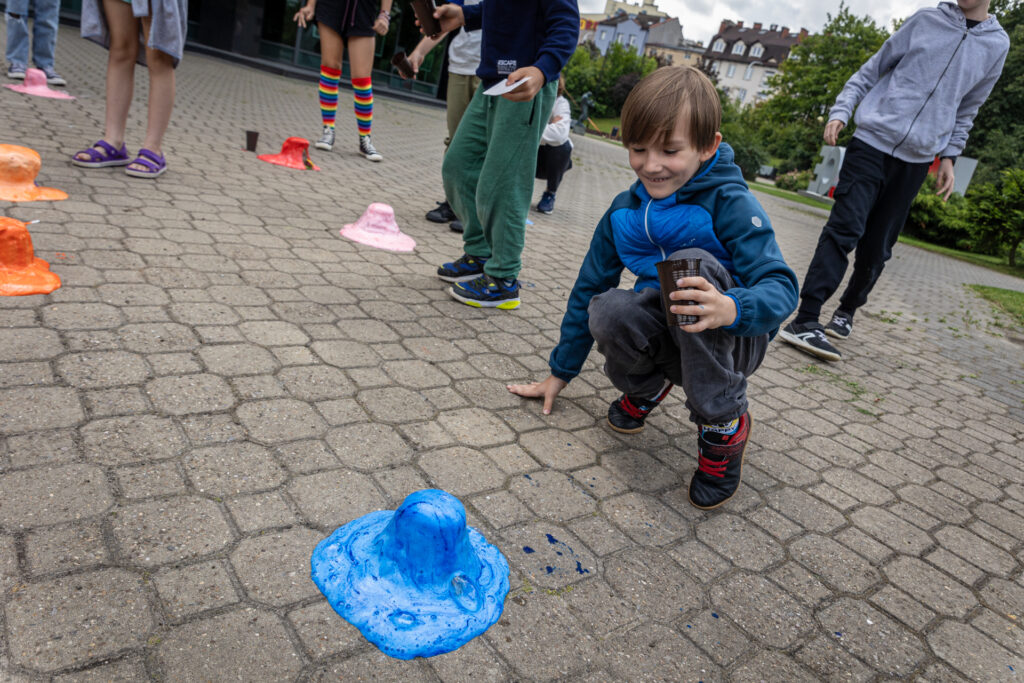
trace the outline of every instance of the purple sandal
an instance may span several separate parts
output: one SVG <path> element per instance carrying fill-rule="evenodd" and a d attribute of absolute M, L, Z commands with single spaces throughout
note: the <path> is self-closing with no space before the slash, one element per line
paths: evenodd
<path fill-rule="evenodd" d="M 76 153 L 72 158 L 72 163 L 77 166 L 89 168 L 99 168 L 115 166 L 124 166 L 132 163 L 124 143 L 119 151 L 106 141 L 101 139 L 90 148 L 84 149 Z M 82 154 L 88 155 L 88 159 L 79 159 Z"/>
<path fill-rule="evenodd" d="M 155 178 L 161 175 L 167 170 L 167 166 L 165 158 L 148 149 L 142 148 L 139 152 L 138 157 L 129 164 L 143 166 L 147 170 L 138 170 L 130 168 L 126 168 L 125 172 L 128 176 L 143 178 Z"/>

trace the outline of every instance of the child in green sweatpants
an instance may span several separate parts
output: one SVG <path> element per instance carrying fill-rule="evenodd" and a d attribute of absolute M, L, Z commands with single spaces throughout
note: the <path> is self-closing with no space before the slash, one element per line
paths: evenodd
<path fill-rule="evenodd" d="M 579 16 L 576 0 L 525 0 L 515 3 L 484 0 L 479 5 L 461 7 L 453 2 L 440 6 L 435 14 L 446 31 L 464 25 L 467 30 L 484 30 L 481 63 L 477 73 L 482 81 L 461 121 L 444 160 L 442 172 L 445 191 L 456 215 L 464 222 L 464 255 L 438 269 L 440 279 L 453 283 L 448 292 L 457 300 L 472 306 L 514 309 L 520 305 L 518 277 L 540 140 L 556 96 L 558 76 L 577 44 Z M 482 91 L 500 82 L 512 83 L 526 78 L 526 82 L 502 96 L 485 96 Z"/>

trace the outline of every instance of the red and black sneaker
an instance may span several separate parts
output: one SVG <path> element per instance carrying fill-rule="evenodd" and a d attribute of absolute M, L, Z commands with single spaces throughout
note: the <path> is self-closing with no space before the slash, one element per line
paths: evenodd
<path fill-rule="evenodd" d="M 621 433 L 633 434 L 642 430 L 647 416 L 668 394 L 672 387 L 672 383 L 668 383 L 654 399 L 638 399 L 624 394 L 618 399 L 610 404 L 608 411 L 608 422 L 612 429 Z"/>
<path fill-rule="evenodd" d="M 736 431 L 731 434 L 723 434 L 715 431 L 707 425 L 701 425 L 698 440 L 698 467 L 691 480 L 689 490 L 689 500 L 695 507 L 705 510 L 716 508 L 730 499 L 736 492 L 740 484 L 744 451 L 749 437 L 750 421 L 749 413 L 744 413 L 740 418 Z"/>

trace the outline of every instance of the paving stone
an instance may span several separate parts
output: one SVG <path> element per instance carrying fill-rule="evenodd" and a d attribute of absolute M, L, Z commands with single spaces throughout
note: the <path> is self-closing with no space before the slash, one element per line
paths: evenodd
<path fill-rule="evenodd" d="M 442 681 L 507 681 L 511 674 L 504 664 L 482 638 L 476 638 L 454 651 L 430 658 L 430 665 Z"/>
<path fill-rule="evenodd" d="M 927 636 L 928 643 L 937 656 L 972 680 L 1008 680 L 1015 676 L 1014 672 L 1024 668 L 1024 656 L 1020 652 L 1012 653 L 975 629 L 952 621 L 945 621 Z"/>
<path fill-rule="evenodd" d="M 110 522 L 111 532 L 120 552 L 129 562 L 146 567 L 208 555 L 225 547 L 232 539 L 232 534 L 217 504 L 210 500 L 193 497 L 178 497 L 166 500 L 158 500 L 122 506 L 114 510 Z"/>
<path fill-rule="evenodd" d="M 239 322 L 240 318 L 232 308 L 223 304 L 213 303 L 176 303 L 169 306 L 169 310 L 172 316 L 177 322 L 188 325 L 233 325 Z"/>
<path fill-rule="evenodd" d="M 374 421 L 395 424 L 421 421 L 434 418 L 435 410 L 422 394 L 410 390 L 403 387 L 387 387 L 359 392 L 358 399 Z"/>
<path fill-rule="evenodd" d="M 56 303 L 42 309 L 42 318 L 44 326 L 62 330 L 107 329 L 120 326 L 124 321 L 123 316 L 119 309 L 107 304 L 99 303 Z"/>
<path fill-rule="evenodd" d="M 339 461 L 323 441 L 315 440 L 304 440 L 281 445 L 276 447 L 274 451 L 279 461 L 292 473 L 308 473 L 338 467 Z"/>
<path fill-rule="evenodd" d="M 154 575 L 153 580 L 165 609 L 172 619 L 177 620 L 212 609 L 236 603 L 238 599 L 227 570 L 221 561 L 211 561 L 185 567 L 164 569 Z"/>
<path fill-rule="evenodd" d="M 719 666 L 729 666 L 752 647 L 748 637 L 715 612 L 703 608 L 692 617 L 680 623 L 679 627 L 683 634 L 704 651 Z"/>
<path fill-rule="evenodd" d="M 0 362 L 8 363 L 14 361 L 48 360 L 62 354 L 65 350 L 58 334 L 50 329 L 26 328 L 0 329 Z"/>
<path fill-rule="evenodd" d="M 292 526 L 297 522 L 297 517 L 279 493 L 273 492 L 253 495 L 240 496 L 226 502 L 238 528 L 244 533 L 249 533 L 269 528 Z"/>
<path fill-rule="evenodd" d="M 322 436 L 328 426 L 309 404 L 295 399 L 272 399 L 272 400 L 248 402 L 241 404 L 236 411 L 236 415 L 251 437 L 258 441 L 271 444 L 300 439 Z"/>
<path fill-rule="evenodd" d="M 34 433 L 21 436 L 7 436 L 7 456 L 12 466 L 21 467 L 69 462 L 79 457 L 79 449 L 75 442 L 71 431 L 66 430 L 43 433 Z"/>
<path fill-rule="evenodd" d="M 679 484 L 678 474 L 654 458 L 640 451 L 615 451 L 601 455 L 601 465 L 630 488 L 647 492 L 654 492 Z"/>
<path fill-rule="evenodd" d="M 317 587 L 310 578 L 309 562 L 313 550 L 323 538 L 322 533 L 306 528 L 298 528 L 285 531 L 265 534 L 258 537 L 243 540 L 230 555 L 231 562 L 248 596 L 253 600 L 275 606 L 287 605 L 319 594 Z"/>
<path fill-rule="evenodd" d="M 979 567 L 987 572 L 1006 577 L 1016 566 L 1016 562 L 1011 555 L 974 534 L 961 528 L 949 525 L 938 530 L 934 534 L 935 539 L 945 548 L 970 563 Z"/>
<path fill-rule="evenodd" d="M 574 518 L 593 513 L 596 509 L 596 502 L 575 485 L 569 476 L 553 470 L 544 470 L 511 478 L 510 490 L 538 516 L 564 522 Z"/>
<path fill-rule="evenodd" d="M 101 514 L 111 506 L 113 499 L 102 469 L 93 465 L 79 464 L 69 464 L 12 472 L 0 476 L 0 489 L 6 493 L 0 498 L 0 526 L 24 528 L 77 520 Z"/>
<path fill-rule="evenodd" d="M 382 358 L 368 345 L 356 342 L 338 340 L 340 341 L 314 341 L 310 346 L 314 353 L 326 363 L 341 368 L 355 368 L 363 366 L 375 366 Z M 305 343 L 293 341 L 289 343 Z"/>
<path fill-rule="evenodd" d="M 391 501 L 390 508 L 397 508 L 409 494 L 431 487 L 417 468 L 409 466 L 404 466 L 377 472 L 374 476 L 375 480 Z"/>
<path fill-rule="evenodd" d="M 777 648 L 791 647 L 800 637 L 814 626 L 813 616 L 794 599 L 774 584 L 761 577 L 747 574 L 737 574 L 711 588 L 710 593 L 712 607 L 716 607 L 729 616 L 750 635 L 765 645 Z"/>
<path fill-rule="evenodd" d="M 492 461 L 480 452 L 467 448 L 457 447 L 429 453 L 420 456 L 418 463 L 431 480 L 435 487 L 448 491 L 457 496 L 463 496 L 500 487 L 504 484 L 506 476 Z"/>
<path fill-rule="evenodd" d="M 40 671 L 49 672 L 80 664 L 144 644 L 148 633 L 155 625 L 141 579 L 121 569 L 112 568 L 30 584 L 10 597 L 5 607 L 9 636 L 10 657 L 16 664 Z"/>
<path fill-rule="evenodd" d="M 600 656 L 596 640 L 583 630 L 580 623 L 564 608 L 561 597 L 537 593 L 523 596 L 522 602 L 512 601 L 507 602 L 501 619 L 485 633 L 484 637 L 515 670 L 521 676 L 536 680 L 548 680 L 580 672 L 593 666 Z M 573 642 L 573 656 L 568 658 L 550 644 L 561 642 Z"/>
<path fill-rule="evenodd" d="M 682 517 L 656 499 L 637 493 L 628 493 L 601 503 L 601 509 L 608 518 L 636 542 L 642 545 L 663 546 L 689 535 L 691 530 Z"/>
<path fill-rule="evenodd" d="M 338 460 L 346 466 L 361 470 L 371 470 L 408 463 L 412 460 L 413 450 L 393 427 L 368 422 L 350 425 L 331 430 L 326 436 L 327 443 L 336 455 Z"/>
<path fill-rule="evenodd" d="M 14 537 L 5 535 L 0 535 L 0 591 L 6 592 L 16 585 L 20 578 L 20 574 L 18 568 L 18 554 L 15 545 Z M 30 562 L 29 558 L 25 558 Z"/>
<path fill-rule="evenodd" d="M 696 525 L 696 537 L 738 567 L 754 571 L 761 571 L 784 559 L 782 547 L 770 537 L 742 518 L 728 514 L 719 514 Z"/>
<path fill-rule="evenodd" d="M 90 391 L 85 394 L 85 403 L 90 417 L 105 417 L 130 414 L 143 414 L 151 409 L 150 403 L 138 387 L 120 387 L 113 389 L 105 389 Z"/>
<path fill-rule="evenodd" d="M 186 492 L 187 484 L 175 461 L 160 461 L 162 462 L 128 466 L 119 468 L 114 471 L 121 494 L 125 499 L 136 500 L 173 494 L 182 494 Z"/>
<path fill-rule="evenodd" d="M 365 645 L 366 641 L 357 629 L 339 616 L 324 599 L 314 604 L 290 611 L 287 618 L 298 635 L 303 647 L 309 656 L 316 660 L 335 655 L 352 653 Z"/>
<path fill-rule="evenodd" d="M 198 446 L 244 440 L 246 435 L 245 431 L 230 414 L 215 414 L 213 415 L 195 415 L 184 417 L 179 420 L 189 440 L 193 445 Z"/>
<path fill-rule="evenodd" d="M 579 518 L 568 524 L 569 528 L 594 552 L 599 556 L 603 556 L 626 547 L 630 544 L 629 539 L 603 516 L 595 514 L 590 516 Z"/>
<path fill-rule="evenodd" d="M 324 683 L 354 680 L 369 683 L 390 683 L 394 681 L 400 681 L 412 683 L 433 683 L 434 678 L 426 664 L 419 659 L 408 661 L 393 659 L 375 649 L 328 665 L 314 672 L 309 680 L 313 683 Z"/>
<path fill-rule="evenodd" d="M 792 561 L 786 563 L 770 572 L 769 577 L 776 583 L 805 604 L 814 607 L 833 596 L 832 591 L 803 567 Z"/>
<path fill-rule="evenodd" d="M 179 427 L 170 419 L 147 415 L 96 420 L 81 428 L 86 458 L 105 465 L 115 465 L 167 458 L 177 455 L 185 445 L 185 439 Z"/>
<path fill-rule="evenodd" d="M 53 387 L 23 387 L 15 389 L 0 390 L 0 433 L 11 434 L 73 426 L 83 420 L 85 416 L 75 391 L 67 388 Z"/>
<path fill-rule="evenodd" d="M 266 611 L 250 608 L 245 608 L 182 625 L 171 630 L 156 648 L 156 655 L 168 680 L 195 681 L 218 680 L 247 681 L 251 672 L 258 671 L 263 680 L 292 680 L 304 666 L 300 655 L 294 648 L 283 625 L 278 617 Z"/>
<path fill-rule="evenodd" d="M 344 398 L 354 396 L 356 392 L 355 386 L 342 371 L 335 368 L 319 365 L 317 366 L 291 367 L 280 370 L 277 374 L 277 378 L 287 389 L 290 394 L 296 398 L 309 401 L 320 401 L 326 399 Z"/>
<path fill-rule="evenodd" d="M 925 560 L 964 583 L 968 585 L 974 585 L 985 576 L 985 572 L 943 548 L 938 548 L 924 556 Z"/>
<path fill-rule="evenodd" d="M 563 528 L 544 522 L 537 522 L 505 531 L 502 535 L 504 553 L 515 567 L 523 572 L 531 583 L 547 588 L 563 588 L 572 583 L 596 576 L 598 572 L 596 560 L 577 538 Z"/>
<path fill-rule="evenodd" d="M 444 412 L 437 416 L 438 422 L 446 431 L 454 436 L 459 443 L 475 447 L 487 447 L 514 441 L 515 435 L 504 422 L 484 410 L 477 408 L 469 408 Z"/>
<path fill-rule="evenodd" d="M 703 606 L 702 592 L 696 583 L 679 572 L 678 566 L 662 552 L 654 549 L 632 547 L 606 560 L 603 576 L 619 596 L 636 606 L 643 616 L 661 623 L 670 623 L 685 613 Z"/>
<path fill-rule="evenodd" d="M 997 578 L 993 578 L 980 592 L 983 600 L 987 606 L 1000 613 L 1011 613 L 1018 616 L 1024 614 L 1024 585 Z"/>
<path fill-rule="evenodd" d="M 932 545 L 932 540 L 926 533 L 917 527 L 901 519 L 884 509 L 871 506 L 867 506 L 854 512 L 850 516 L 852 522 L 858 527 L 894 550 L 898 552 L 916 555 Z"/>
<path fill-rule="evenodd" d="M 817 500 L 801 490 L 789 488 L 783 488 L 768 492 L 763 496 L 770 506 L 806 529 L 823 533 L 827 533 L 836 529 L 845 524 L 846 520 L 839 511 Z"/>
<path fill-rule="evenodd" d="M 369 477 L 360 473 L 342 470 L 333 471 L 296 477 L 288 484 L 287 491 L 307 520 L 319 527 L 332 530 L 354 519 L 373 511 L 387 508 L 384 498 L 378 491 Z"/>
<path fill-rule="evenodd" d="M 576 480 L 580 487 L 591 495 L 599 499 L 605 499 L 625 493 L 629 491 L 629 487 L 622 482 L 605 469 L 599 466 L 585 468 L 572 472 L 572 478 Z"/>
<path fill-rule="evenodd" d="M 25 537 L 25 559 L 28 570 L 32 575 L 37 576 L 74 569 L 90 568 L 108 561 L 109 555 L 105 546 L 102 531 L 98 524 L 90 522 L 76 524 L 45 527 L 28 532 Z M 0 588 L 5 583 L 0 580 Z"/>
<path fill-rule="evenodd" d="M 236 443 L 194 450 L 183 459 L 185 472 L 198 492 L 221 496 L 228 496 L 240 493 L 270 489 L 282 483 L 287 475 L 284 469 L 276 462 L 267 448 L 253 443 Z"/>
<path fill-rule="evenodd" d="M 968 588 L 916 558 L 908 557 L 899 557 L 884 568 L 884 572 L 891 582 L 940 614 L 962 618 L 979 603 Z"/>
<path fill-rule="evenodd" d="M 260 347 L 252 344 L 226 344 L 222 345 L 206 346 L 200 348 L 197 352 L 209 372 L 219 375 L 231 376 L 260 374 L 273 372 L 277 367 L 277 362 L 271 353 Z"/>
<path fill-rule="evenodd" d="M 1011 652 L 1024 652 L 1024 629 L 1018 628 L 1013 620 L 988 610 L 982 610 L 974 615 L 970 622 L 972 626 L 988 636 Z"/>
<path fill-rule="evenodd" d="M 543 465 L 554 469 L 565 470 L 595 464 L 596 456 L 591 449 L 574 437 L 571 433 L 559 430 L 543 430 L 524 434 L 520 438 L 520 445 L 532 456 Z"/>
<path fill-rule="evenodd" d="M 873 672 L 838 645 L 841 638 L 834 636 L 818 636 L 801 648 L 795 654 L 796 659 L 817 673 L 823 680 L 838 681 L 848 681 L 862 683 L 871 680 L 874 676 Z"/>
<path fill-rule="evenodd" d="M 814 683 L 818 678 L 802 667 L 790 657 L 774 651 L 761 651 L 745 661 L 732 672 L 731 680 L 740 683 L 744 682 L 757 683 L 766 680 L 785 680 L 785 681 Z"/>
<path fill-rule="evenodd" d="M 499 468 L 507 474 L 519 474 L 532 471 L 540 467 L 539 463 L 535 460 L 523 449 L 517 445 L 512 444 L 485 449 L 484 451 Z"/>
<path fill-rule="evenodd" d="M 959 524 L 967 521 L 971 516 L 970 511 L 965 507 L 926 487 L 915 485 L 910 485 L 899 489 L 898 494 L 902 499 L 916 506 L 924 511 L 950 523 Z"/>
<path fill-rule="evenodd" d="M 880 580 L 881 576 L 866 560 L 830 538 L 815 534 L 810 534 L 793 542 L 789 547 L 791 557 L 832 586 L 838 592 L 850 594 L 861 593 Z"/>
<path fill-rule="evenodd" d="M 145 666 L 142 661 L 135 657 L 129 657 L 124 659 L 75 672 L 59 675 L 53 678 L 54 683 L 130 683 L 146 678 Z"/>
<path fill-rule="evenodd" d="M 934 618 L 936 614 L 906 593 L 890 585 L 886 585 L 871 597 L 871 603 L 883 610 L 912 629 L 921 631 Z"/>
<path fill-rule="evenodd" d="M 702 655 L 692 644 L 677 633 L 657 624 L 643 624 L 607 643 L 605 651 L 609 665 L 616 674 L 626 680 L 665 681 L 689 681 L 720 680 L 721 674 L 712 661 Z M 685 668 L 681 670 L 680 663 L 685 663 Z"/>
<path fill-rule="evenodd" d="M 160 377 L 149 382 L 146 387 L 149 398 L 158 409 L 171 415 L 183 415 L 225 410 L 230 408 L 236 403 L 229 386 L 221 377 L 210 374 L 195 374 L 178 377 Z"/>
<path fill-rule="evenodd" d="M 837 634 L 838 642 L 854 655 L 873 664 L 883 673 L 895 676 L 905 676 L 917 667 L 926 657 L 926 651 L 915 635 L 862 601 L 844 597 L 818 613 L 818 620 L 828 631 Z"/>

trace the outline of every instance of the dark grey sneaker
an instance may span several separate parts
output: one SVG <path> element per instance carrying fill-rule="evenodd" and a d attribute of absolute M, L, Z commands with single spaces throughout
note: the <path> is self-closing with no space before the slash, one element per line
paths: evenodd
<path fill-rule="evenodd" d="M 47 84 L 53 86 L 67 86 L 67 80 L 57 73 L 53 67 L 42 69 L 46 76 Z"/>
<path fill-rule="evenodd" d="M 833 315 L 832 319 L 825 327 L 825 332 L 828 336 L 839 339 L 845 339 L 849 337 L 852 331 L 852 316 L 842 311 L 837 310 Z"/>
<path fill-rule="evenodd" d="M 11 63 L 6 75 L 9 79 L 18 80 L 24 80 L 26 75 L 26 66 L 24 65 Z"/>
<path fill-rule="evenodd" d="M 326 151 L 331 151 L 335 142 L 335 128 L 331 126 L 324 126 L 321 137 L 316 141 L 315 146 L 318 149 Z"/>
<path fill-rule="evenodd" d="M 382 161 L 383 157 L 375 148 L 372 143 L 371 136 L 368 135 L 359 137 L 359 145 L 360 153 L 368 160 L 375 162 Z"/>
<path fill-rule="evenodd" d="M 778 333 L 779 338 L 808 354 L 824 360 L 833 362 L 841 360 L 841 353 L 831 345 L 827 339 L 821 325 L 815 321 L 801 324 L 790 323 Z"/>

